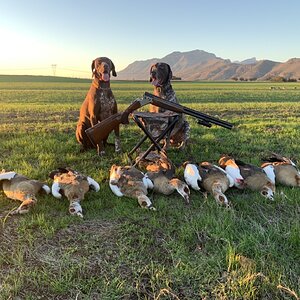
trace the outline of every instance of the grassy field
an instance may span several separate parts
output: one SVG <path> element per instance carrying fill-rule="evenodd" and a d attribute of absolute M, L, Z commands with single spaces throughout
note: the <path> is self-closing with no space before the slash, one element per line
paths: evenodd
<path fill-rule="evenodd" d="M 109 168 L 113 163 L 128 164 L 127 153 L 143 135 L 132 120 L 129 125 L 121 127 L 122 155 L 116 155 L 112 148 L 108 148 L 106 157 L 100 159 L 93 150 L 81 154 L 75 138 L 75 130 L 81 104 L 89 87 L 90 82 L 55 82 L 7 80 L 0 78 L 0 168 L 15 171 L 24 175 L 44 181 L 51 185 L 48 173 L 60 166 L 68 166 L 92 177 L 101 184 L 101 189 L 98 193 L 90 192 L 82 203 L 85 217 L 81 219 L 69 216 L 67 199 L 57 200 L 50 195 L 40 196 L 38 203 L 28 215 L 7 217 L 7 212 L 20 204 L 6 198 L 0 191 L 0 299 L 253 299 L 300 299 L 300 189 L 277 186 L 277 195 L 273 203 L 264 199 L 257 193 L 232 189 L 226 193 L 232 204 L 232 209 L 221 208 L 210 195 L 206 201 L 200 194 L 192 190 L 191 205 L 187 207 L 177 193 L 170 196 L 153 195 L 156 212 L 141 209 L 135 200 L 115 197 L 108 187 Z M 221 153 L 231 153 L 243 160 L 258 165 L 261 157 L 269 151 L 274 151 L 296 159 L 300 159 L 300 83 L 280 84 L 268 83 L 174 82 L 173 86 L 182 104 L 234 123 L 235 127 L 232 131 L 215 126 L 209 129 L 198 125 L 193 118 L 187 117 L 191 125 L 192 146 L 188 153 L 169 150 L 169 156 L 177 166 L 186 160 L 217 162 Z M 153 91 L 149 82 L 123 82 L 113 81 L 112 87 L 121 111 L 145 91 Z M 278 86 L 285 89 L 271 90 L 269 86 Z M 182 176 L 182 170 L 178 169 L 178 175 Z"/>

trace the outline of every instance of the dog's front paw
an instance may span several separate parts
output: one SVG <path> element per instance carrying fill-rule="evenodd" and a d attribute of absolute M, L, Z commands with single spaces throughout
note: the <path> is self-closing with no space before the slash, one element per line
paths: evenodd
<path fill-rule="evenodd" d="M 121 153 L 122 151 L 121 146 L 120 139 L 117 138 L 115 141 L 115 152 L 117 153 Z"/>
<path fill-rule="evenodd" d="M 98 152 L 98 155 L 101 157 L 105 156 L 105 152 L 106 151 L 102 150 Z"/>
<path fill-rule="evenodd" d="M 97 144 L 97 152 L 98 156 L 100 156 L 101 157 L 105 155 L 104 145 L 102 144 Z"/>
<path fill-rule="evenodd" d="M 120 148 L 116 149 L 115 148 L 115 152 L 118 154 L 122 153 L 122 149 Z"/>

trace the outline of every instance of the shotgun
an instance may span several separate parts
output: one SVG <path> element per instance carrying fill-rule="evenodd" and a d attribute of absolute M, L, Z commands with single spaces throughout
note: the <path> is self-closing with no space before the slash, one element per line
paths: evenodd
<path fill-rule="evenodd" d="M 228 122 L 208 115 L 200 112 L 181 105 L 180 104 L 167 101 L 150 93 L 145 92 L 142 99 L 138 98 L 129 105 L 125 111 L 113 115 L 104 120 L 92 127 L 87 129 L 86 132 L 94 146 L 98 144 L 103 140 L 107 138 L 108 134 L 113 130 L 120 124 L 129 124 L 129 114 L 143 106 L 150 104 L 178 113 L 183 113 L 189 115 L 198 119 L 198 124 L 205 126 L 210 127 L 214 124 L 231 130 L 234 125 Z"/>

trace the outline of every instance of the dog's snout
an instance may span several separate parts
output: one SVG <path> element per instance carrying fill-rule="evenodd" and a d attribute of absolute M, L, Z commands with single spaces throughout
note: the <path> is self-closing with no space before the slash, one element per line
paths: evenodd
<path fill-rule="evenodd" d="M 108 73 L 110 70 L 109 66 L 107 65 L 109 64 L 105 64 L 103 69 L 104 69 L 103 71 L 104 73 Z"/>

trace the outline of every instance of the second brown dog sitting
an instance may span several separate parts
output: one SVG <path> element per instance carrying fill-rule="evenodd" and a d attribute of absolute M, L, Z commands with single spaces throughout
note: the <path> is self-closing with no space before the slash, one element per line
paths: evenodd
<path fill-rule="evenodd" d="M 94 146 L 86 134 L 85 130 L 93 126 L 114 114 L 117 113 L 117 105 L 114 96 L 110 87 L 110 72 L 113 76 L 117 76 L 113 62 L 108 57 L 99 57 L 92 61 L 91 67 L 93 74 L 93 81 L 85 99 L 81 107 L 80 112 L 79 120 L 77 125 L 76 134 L 77 141 L 81 144 L 82 150 L 85 150 L 91 148 L 97 148 L 98 154 L 101 155 L 105 154 L 104 145 L 105 147 L 108 136 L 101 143 Z M 115 130 L 115 152 L 121 152 L 119 133 L 119 127 L 117 126 Z"/>
<path fill-rule="evenodd" d="M 172 72 L 170 66 L 166 63 L 160 62 L 151 66 L 150 71 L 150 81 L 154 87 L 154 95 L 155 95 L 164 99 L 171 102 L 178 103 L 175 92 L 172 87 L 171 82 L 172 76 Z M 170 142 L 171 146 L 180 148 L 184 148 L 186 146 L 189 139 L 190 126 L 183 115 L 181 115 L 179 120 L 175 126 L 171 133 Z M 165 110 L 154 105 L 150 105 L 149 111 L 156 113 L 160 112 L 164 112 Z"/>

